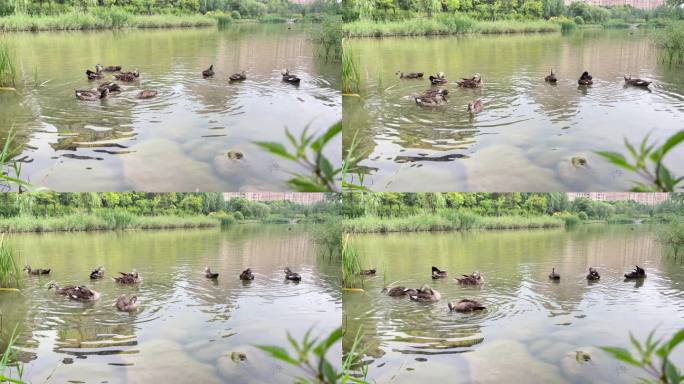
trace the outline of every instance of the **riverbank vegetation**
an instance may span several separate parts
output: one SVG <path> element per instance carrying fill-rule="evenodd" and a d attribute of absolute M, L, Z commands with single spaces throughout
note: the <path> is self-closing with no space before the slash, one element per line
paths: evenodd
<path fill-rule="evenodd" d="M 0 39 L 0 88 L 12 88 L 15 86 L 16 76 L 16 70 L 13 58 L 11 55 L 8 45 Z"/>
<path fill-rule="evenodd" d="M 666 61 L 671 64 L 684 64 L 684 21 L 671 21 L 666 27 L 655 34 L 654 38 L 656 46 L 661 50 L 661 59 L 664 63 Z"/>
<path fill-rule="evenodd" d="M 15 288 L 18 286 L 23 275 L 21 268 L 16 259 L 14 251 L 5 241 L 4 235 L 0 235 L 0 289 Z"/>
<path fill-rule="evenodd" d="M 670 200 L 656 206 L 646 206 L 633 201 L 602 202 L 582 197 L 570 201 L 566 193 L 453 193 L 347 193 L 343 195 L 343 202 L 341 210 L 344 231 L 350 233 L 440 231 L 455 231 L 477 229 L 516 229 L 572 227 L 585 221 L 592 222 L 633 223 L 639 221 L 665 222 L 684 207 L 684 194 L 673 194 Z"/>

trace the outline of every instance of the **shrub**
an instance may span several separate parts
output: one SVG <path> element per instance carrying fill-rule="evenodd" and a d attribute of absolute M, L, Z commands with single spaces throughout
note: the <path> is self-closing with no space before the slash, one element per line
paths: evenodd
<path fill-rule="evenodd" d="M 579 219 L 583 221 L 588 220 L 588 216 L 586 212 L 579 212 L 577 216 L 578 216 Z"/>
<path fill-rule="evenodd" d="M 583 25 L 584 23 L 584 19 L 580 16 L 576 16 L 573 20 L 575 24 L 579 25 Z"/>
<path fill-rule="evenodd" d="M 235 220 L 240 221 L 244 220 L 244 216 L 242 212 L 238 211 L 234 212 L 233 211 L 233 216 Z"/>
<path fill-rule="evenodd" d="M 241 19 L 241 15 L 240 14 L 237 10 L 233 10 L 230 15 L 234 19 Z"/>

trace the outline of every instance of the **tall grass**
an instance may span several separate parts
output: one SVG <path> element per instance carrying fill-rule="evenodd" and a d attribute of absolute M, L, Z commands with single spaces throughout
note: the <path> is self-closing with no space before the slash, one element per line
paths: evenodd
<path fill-rule="evenodd" d="M 684 219 L 679 217 L 672 219 L 670 223 L 662 228 L 659 232 L 658 237 L 661 242 L 676 249 L 683 248 L 684 246 Z"/>
<path fill-rule="evenodd" d="M 342 45 L 342 93 L 350 95 L 357 94 L 359 93 L 361 77 L 359 69 L 358 57 L 354 55 L 353 49 L 350 43 L 343 40 Z"/>
<path fill-rule="evenodd" d="M 342 247 L 342 266 L 343 288 L 352 288 L 356 286 L 357 278 L 361 271 L 360 255 L 355 247 L 351 242 L 349 238 L 349 234 L 345 235 Z"/>
<path fill-rule="evenodd" d="M 0 238 L 0 288 L 16 288 L 19 284 L 23 275 L 20 267 L 16 260 L 13 249 L 4 242 L 4 233 Z"/>
<path fill-rule="evenodd" d="M 12 233 L 31 232 L 58 232 L 136 229 L 162 229 L 218 227 L 220 222 L 218 219 L 206 216 L 136 216 L 122 212 L 110 212 L 103 211 L 93 214 L 76 214 L 54 217 L 17 216 L 0 220 L 0 232 Z"/>
<path fill-rule="evenodd" d="M 342 241 L 343 237 L 342 226 L 337 216 L 331 216 L 326 218 L 323 222 L 312 227 L 311 235 L 314 242 L 319 248 L 325 251 L 328 255 L 339 257 L 340 251 L 342 247 Z"/>
<path fill-rule="evenodd" d="M 16 79 L 16 69 L 7 43 L 0 41 L 0 87 L 14 87 Z"/>
<path fill-rule="evenodd" d="M 17 327 L 15 327 L 9 339 L 5 350 L 0 358 L 0 382 L 4 383 L 5 382 L 20 384 L 26 383 L 20 379 L 23 377 L 23 366 L 20 362 L 12 363 L 14 356 L 13 348 L 17 337 Z M 12 375 L 12 365 L 17 370 L 16 375 Z"/>
<path fill-rule="evenodd" d="M 670 64 L 684 64 L 684 21 L 671 21 L 664 29 L 657 31 L 654 35 L 654 41 L 656 45 L 662 52 L 662 59 L 663 61 L 667 60 Z"/>
<path fill-rule="evenodd" d="M 326 16 L 320 24 L 311 30 L 311 35 L 312 41 L 317 44 L 317 54 L 325 59 L 334 60 L 339 60 L 342 54 L 342 48 L 341 44 L 344 33 L 342 26 L 342 19 L 338 16 Z"/>

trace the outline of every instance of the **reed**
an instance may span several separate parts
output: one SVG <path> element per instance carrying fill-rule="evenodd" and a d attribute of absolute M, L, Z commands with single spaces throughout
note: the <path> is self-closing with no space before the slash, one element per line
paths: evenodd
<path fill-rule="evenodd" d="M 348 234 L 345 235 L 342 247 L 343 284 L 344 288 L 352 288 L 356 286 L 357 278 L 361 271 L 360 255 L 355 247 L 351 242 Z"/>
<path fill-rule="evenodd" d="M 19 286 L 22 276 L 22 271 L 15 257 L 14 250 L 9 245 L 4 242 L 4 233 L 0 238 L 0 288 L 15 288 Z"/>
<path fill-rule="evenodd" d="M 19 362 L 13 363 L 13 360 L 15 360 L 13 348 L 17 337 L 17 327 L 15 327 L 8 341 L 5 349 L 0 357 L 0 382 L 4 383 L 5 382 L 18 384 L 22 384 L 26 383 L 22 380 L 23 372 L 23 365 Z M 12 367 L 16 370 L 16 374 L 13 374 Z"/>
<path fill-rule="evenodd" d="M 10 51 L 9 47 L 6 42 L 0 41 L 0 87 L 4 87 L 6 88 L 11 87 L 15 87 L 16 83 L 16 69 Z"/>
<path fill-rule="evenodd" d="M 672 21 L 663 29 L 659 30 L 654 34 L 653 39 L 656 47 L 660 49 L 662 53 L 662 60 L 667 61 L 671 64 L 684 64 L 684 21 Z"/>
<path fill-rule="evenodd" d="M 58 232 L 91 231 L 132 229 L 162 229 L 218 227 L 220 222 L 218 219 L 207 216 L 135 216 L 125 212 L 109 212 L 101 211 L 94 214 L 75 214 L 53 217 L 37 217 L 25 215 L 0 219 L 0 232 L 9 233 L 36 232 Z"/>
<path fill-rule="evenodd" d="M 360 66 L 358 57 L 354 53 L 353 48 L 349 42 L 343 40 L 342 45 L 342 93 L 348 95 L 355 95 L 359 93 L 360 87 L 361 77 L 359 69 Z"/>
<path fill-rule="evenodd" d="M 338 16 L 326 16 L 319 25 L 311 30 L 311 38 L 313 42 L 317 44 L 317 54 L 322 57 L 329 60 L 339 60 L 342 54 L 342 48 L 341 44 L 343 36 L 342 19 Z"/>

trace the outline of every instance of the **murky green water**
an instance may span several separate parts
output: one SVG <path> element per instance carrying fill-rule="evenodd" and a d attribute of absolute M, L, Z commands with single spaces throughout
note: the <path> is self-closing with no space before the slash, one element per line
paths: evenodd
<path fill-rule="evenodd" d="M 407 383 L 448 381 L 485 383 L 518 382 L 551 383 L 633 383 L 640 372 L 617 363 L 595 348 L 600 345 L 629 346 L 628 333 L 632 332 L 642 341 L 653 327 L 669 337 L 684 324 L 684 264 L 666 256 L 656 242 L 652 228 L 624 226 L 588 225 L 574 230 L 548 230 L 493 232 L 400 234 L 355 236 L 354 241 L 366 265 L 378 267 L 378 276 L 365 281 L 365 293 L 345 292 L 343 296 L 343 323 L 349 331 L 345 344 L 348 349 L 357 329 L 362 328 L 370 377 L 380 382 Z M 383 283 L 415 287 L 428 283 L 442 294 L 442 301 L 426 304 L 380 294 Z M 485 312 L 467 314 L 449 313 L 446 303 L 465 298 L 478 300 L 488 308 Z M 481 288 L 459 286 L 453 277 L 479 270 L 486 279 Z M 643 283 L 623 281 L 622 275 L 635 264 L 645 267 L 648 275 Z M 432 264 L 448 271 L 448 279 L 432 281 L 429 270 Z M 597 267 L 602 277 L 599 282 L 589 284 L 585 277 L 589 266 Z M 560 283 L 549 282 L 548 275 L 554 266 L 561 275 Z M 577 362 L 576 351 L 585 351 L 591 354 L 590 362 Z M 674 361 L 684 361 L 684 351 L 680 350 L 673 357 Z"/>
<path fill-rule="evenodd" d="M 652 139 L 662 141 L 680 129 L 684 113 L 684 71 L 678 66 L 661 65 L 646 32 L 585 30 L 565 35 L 558 34 L 413 38 L 355 39 L 350 41 L 360 61 L 363 84 L 361 97 L 344 97 L 345 145 L 349 146 L 354 133 L 358 129 L 359 151 L 366 174 L 364 184 L 374 190 L 415 191 L 526 191 L 584 191 L 628 189 L 636 176 L 617 169 L 593 153 L 598 150 L 626 152 L 622 138 L 640 142 L 650 131 Z M 420 108 L 409 96 L 431 88 L 427 76 L 443 70 L 448 80 L 449 99 L 445 107 Z M 459 88 L 454 82 L 475 73 L 482 74 L 484 88 L 475 90 Z M 654 80 L 649 90 L 624 86 L 624 73 Z M 684 150 L 668 156 L 667 164 L 674 170 L 684 170 Z M 577 79 L 585 69 L 592 73 L 595 83 L 591 88 L 578 88 Z M 472 118 L 466 111 L 468 103 L 477 99 L 484 100 L 484 110 Z M 398 71 L 426 73 L 424 80 L 400 80 L 394 73 Z M 552 68 L 558 76 L 557 86 L 546 84 L 544 78 Z M 584 157 L 588 162 L 587 167 L 573 166 L 572 157 Z"/>
<path fill-rule="evenodd" d="M 29 277 L 20 293 L 1 293 L 0 300 L 3 341 L 18 321 L 21 332 L 18 343 L 25 366 L 24 378 L 31 382 L 146 383 L 153 381 L 168 383 L 206 382 L 257 383 L 290 383 L 299 372 L 267 358 L 252 345 L 271 344 L 287 346 L 286 330 L 299 340 L 308 329 L 315 326 L 315 334 L 327 334 L 340 325 L 341 299 L 339 287 L 339 264 L 333 265 L 317 256 L 306 227 L 262 226 L 241 226 L 228 230 L 204 230 L 78 234 L 16 235 L 10 238 L 11 244 L 21 253 L 20 259 L 35 267 L 53 268 L 50 277 Z M 51 279 L 61 284 L 85 284 L 103 295 L 95 304 L 75 303 L 44 288 Z M 117 311 L 112 305 L 120 294 L 137 294 L 142 304 L 137 312 L 130 314 Z M 138 270 L 143 279 L 139 287 L 119 286 L 110 279 L 117 271 L 128 271 L 134 268 Z M 283 267 L 288 265 L 303 276 L 299 285 L 284 281 Z M 256 276 L 252 282 L 244 284 L 237 278 L 241 270 L 251 266 Z M 90 270 L 102 264 L 106 269 L 104 280 L 89 281 Z M 220 274 L 217 284 L 204 277 L 203 271 L 205 264 Z M 233 351 L 245 352 L 248 360 L 235 363 L 230 356 Z M 330 352 L 330 360 L 337 361 L 333 355 L 342 353 L 340 348 Z"/>
<path fill-rule="evenodd" d="M 341 98 L 339 90 L 339 64 L 326 62 L 315 55 L 307 27 L 280 25 L 243 25 L 221 29 L 210 28 L 166 30 L 139 30 L 86 32 L 13 33 L 2 36 L 16 56 L 20 79 L 18 93 L 0 92 L 0 138 L 13 126 L 23 147 L 17 158 L 23 161 L 23 176 L 36 185 L 62 191 L 103 191 L 126 190 L 166 191 L 195 191 L 282 190 L 292 166 L 256 147 L 252 142 L 261 140 L 286 142 L 285 126 L 298 135 L 309 124 L 311 131 L 322 131 L 341 119 Z M 125 70 L 139 69 L 142 78 L 136 83 L 123 83 L 123 92 L 112 95 L 104 101 L 88 102 L 75 99 L 74 89 L 92 89 L 100 81 L 87 81 L 84 71 L 97 65 L 122 65 Z M 283 67 L 302 78 L 299 86 L 283 83 L 280 74 Z M 155 89 L 160 93 L 155 99 L 141 100 L 136 96 L 141 89 Z M 328 155 L 340 162 L 340 140 L 329 144 Z M 228 75 L 246 70 L 248 80 L 230 85 Z M 205 80 L 200 73 L 214 63 L 216 76 Z M 229 150 L 244 152 L 244 159 L 232 160 L 226 155 Z"/>

